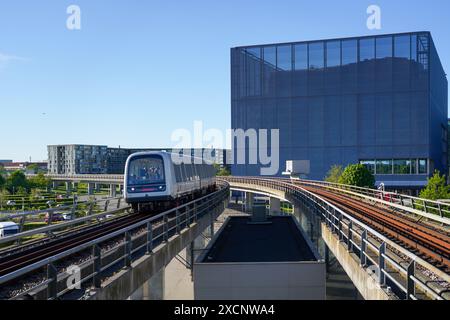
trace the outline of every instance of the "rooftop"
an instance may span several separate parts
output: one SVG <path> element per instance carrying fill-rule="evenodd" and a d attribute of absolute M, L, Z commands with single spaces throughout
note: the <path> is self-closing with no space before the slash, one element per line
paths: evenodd
<path fill-rule="evenodd" d="M 393 36 L 397 36 L 415 34 L 426 34 L 431 37 L 431 31 L 413 31 L 411 32 L 406 32 L 394 33 L 384 34 L 370 35 L 356 36 L 336 38 L 332 38 L 311 40 L 293 41 L 289 42 L 282 42 L 274 43 L 258 44 L 248 45 L 236 46 L 232 48 L 234 49 L 247 48 L 256 47 L 277 46 L 281 45 L 302 44 L 310 43 L 323 42 L 343 40 L 352 40 L 370 38 L 380 38 Z"/>
<path fill-rule="evenodd" d="M 267 220 L 271 223 L 261 224 L 252 224 L 250 217 L 235 216 L 230 218 L 220 233 L 215 240 L 214 244 L 204 256 L 203 263 L 218 262 L 273 262 L 316 261 L 317 259 L 314 253 L 295 222 L 293 217 L 288 216 L 271 217 Z"/>

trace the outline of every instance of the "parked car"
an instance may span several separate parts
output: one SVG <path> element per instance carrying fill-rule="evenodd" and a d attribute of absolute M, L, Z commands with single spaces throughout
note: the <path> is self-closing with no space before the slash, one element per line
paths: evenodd
<path fill-rule="evenodd" d="M 52 223 L 53 222 L 63 221 L 64 219 L 62 215 L 61 214 L 53 213 L 52 219 Z M 49 222 L 49 213 L 46 213 L 44 222 L 47 223 Z"/>
<path fill-rule="evenodd" d="M 8 205 L 6 206 L 15 206 L 16 204 L 16 202 L 12 200 L 8 200 L 6 204 Z"/>
<path fill-rule="evenodd" d="M 108 214 L 102 217 L 98 218 L 99 221 L 101 221 L 112 218 L 115 216 L 111 214 Z"/>
<path fill-rule="evenodd" d="M 70 213 L 66 213 L 62 214 L 62 216 L 63 220 L 68 221 L 68 220 L 72 220 L 72 214 Z"/>

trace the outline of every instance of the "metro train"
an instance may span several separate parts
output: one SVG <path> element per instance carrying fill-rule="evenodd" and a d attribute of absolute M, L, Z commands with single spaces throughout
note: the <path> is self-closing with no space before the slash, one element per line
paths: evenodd
<path fill-rule="evenodd" d="M 170 209 L 212 192 L 216 189 L 216 170 L 213 165 L 207 163 L 201 159 L 190 156 L 179 155 L 165 152 L 151 151 L 147 152 L 140 152 L 132 154 L 128 157 L 125 167 L 123 192 L 125 201 L 131 205 L 133 212 L 151 212 Z"/>

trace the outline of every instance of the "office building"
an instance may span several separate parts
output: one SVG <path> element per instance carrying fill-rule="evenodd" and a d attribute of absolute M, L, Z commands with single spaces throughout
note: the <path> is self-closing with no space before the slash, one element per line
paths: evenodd
<path fill-rule="evenodd" d="M 447 129 L 448 83 L 430 32 L 413 32 L 409 33 L 239 47 L 231 48 L 231 125 L 233 129 L 280 129 L 280 167 L 277 176 L 282 174 L 286 160 L 310 160 L 310 170 L 308 178 L 322 180 L 332 165 L 365 164 L 375 175 L 377 184 L 383 182 L 387 188 L 422 188 L 435 169 L 447 174 Z M 234 164 L 231 171 L 235 175 L 260 175 L 261 164 Z M 249 151 L 247 144 L 244 150 L 237 150 L 237 143 L 233 148 L 234 153 Z"/>

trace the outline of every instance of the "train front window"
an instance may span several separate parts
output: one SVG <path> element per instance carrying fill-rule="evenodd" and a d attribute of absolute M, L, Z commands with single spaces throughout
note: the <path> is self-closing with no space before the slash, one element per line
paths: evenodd
<path fill-rule="evenodd" d="M 136 158 L 130 161 L 128 169 L 128 183 L 132 185 L 141 185 L 157 183 L 164 183 L 165 179 L 164 174 L 164 170 L 163 159 L 158 156 L 146 156 L 142 157 Z"/>

